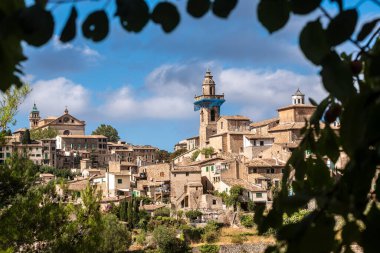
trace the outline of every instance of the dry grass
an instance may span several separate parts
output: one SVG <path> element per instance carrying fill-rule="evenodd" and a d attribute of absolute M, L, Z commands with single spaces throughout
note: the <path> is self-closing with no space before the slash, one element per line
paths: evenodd
<path fill-rule="evenodd" d="M 239 228 L 225 227 L 227 228 L 222 228 L 220 231 L 220 235 L 221 235 L 219 239 L 215 244 L 220 245 L 231 244 L 231 236 L 240 234 L 244 235 L 245 239 L 244 243 L 255 243 L 264 242 L 269 244 L 274 243 L 275 243 L 275 238 L 271 236 L 259 236 L 257 235 L 257 231 L 254 229 L 243 228 Z M 202 243 L 198 244 L 191 245 L 194 246 L 198 246 L 204 244 Z"/>

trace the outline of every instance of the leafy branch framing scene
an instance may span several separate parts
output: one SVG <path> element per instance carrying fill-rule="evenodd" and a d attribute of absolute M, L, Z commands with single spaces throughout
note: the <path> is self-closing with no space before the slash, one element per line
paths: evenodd
<path fill-rule="evenodd" d="M 92 43 L 104 42 L 111 32 L 111 22 L 116 19 L 121 29 L 128 33 L 142 33 L 151 22 L 166 34 L 173 33 L 184 18 L 175 1 L 123 0 L 15 0 L 0 2 L 0 87 L 1 91 L 0 128 L 0 252 L 188 252 L 193 248 L 206 252 L 225 252 L 237 248 L 246 252 L 348 252 L 378 252 L 377 236 L 380 228 L 380 15 L 369 16 L 361 15 L 360 9 L 365 5 L 380 11 L 380 0 L 259 0 L 253 12 L 268 35 L 281 42 L 276 35 L 295 18 L 302 27 L 296 40 L 305 59 L 318 72 L 326 97 L 319 102 L 309 97 L 312 114 L 291 126 L 300 125 L 297 142 L 275 143 L 280 126 L 282 108 L 278 109 L 279 118 L 254 123 L 242 115 L 220 116 L 220 107 L 225 101 L 224 94 L 217 95 L 211 70 L 207 69 L 202 86 L 202 95 L 194 97 L 194 111 L 200 110 L 199 135 L 177 142 L 172 153 L 147 145 L 135 145 L 122 141 L 117 128 L 103 123 L 88 136 L 84 131 L 85 123 L 70 115 L 67 106 L 62 117 L 51 117 L 41 120 L 35 104 L 29 117 L 30 127 L 11 131 L 22 103 L 33 90 L 27 83 L 23 65 L 28 61 L 28 47 L 43 48 L 56 37 L 60 45 L 71 47 L 74 39 L 81 36 Z M 198 21 L 207 14 L 226 21 L 241 1 L 235 0 L 185 0 L 187 15 Z M 62 27 L 58 27 L 54 12 L 67 5 L 71 6 Z M 102 6 L 91 11 L 81 20 L 79 14 L 83 3 Z M 305 107 L 304 96 L 298 89 L 291 108 Z M 157 112 L 151 102 L 137 109 Z M 133 108 L 135 101 L 129 100 L 117 109 Z M 114 96 L 129 94 L 130 90 L 124 89 Z M 339 169 L 335 166 L 343 157 L 345 161 Z M 280 150 L 288 152 L 285 159 L 280 154 Z M 70 131 L 62 128 L 71 123 Z M 159 132 L 157 139 L 165 139 Z M 281 174 L 279 181 L 273 174 Z"/>

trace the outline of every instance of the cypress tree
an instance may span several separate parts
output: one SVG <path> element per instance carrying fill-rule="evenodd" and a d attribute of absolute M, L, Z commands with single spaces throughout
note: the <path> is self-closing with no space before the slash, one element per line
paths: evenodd
<path fill-rule="evenodd" d="M 30 133 L 29 129 L 26 129 L 26 130 L 23 135 L 22 140 L 21 139 L 22 144 L 30 144 L 31 142 Z"/>

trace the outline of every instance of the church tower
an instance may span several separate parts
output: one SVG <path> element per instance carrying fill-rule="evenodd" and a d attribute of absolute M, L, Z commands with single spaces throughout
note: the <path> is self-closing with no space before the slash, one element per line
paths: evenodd
<path fill-rule="evenodd" d="M 34 105 L 31 112 L 30 111 L 29 119 L 30 125 L 30 129 L 32 129 L 38 126 L 38 123 L 40 119 L 39 111 L 38 110 L 35 103 L 34 104 Z"/>
<path fill-rule="evenodd" d="M 211 71 L 207 70 L 203 81 L 202 88 L 202 95 L 198 96 L 195 96 L 194 107 L 194 111 L 200 111 L 200 116 L 199 139 L 199 144 L 200 148 L 204 148 L 208 144 L 208 140 L 210 136 L 216 134 L 217 128 L 216 123 L 220 116 L 220 106 L 225 102 L 224 95 L 216 95 L 215 84 Z"/>
<path fill-rule="evenodd" d="M 293 96 L 292 94 L 292 104 L 294 105 L 305 104 L 304 97 L 305 95 L 303 93 L 302 94 L 298 88 L 296 92 Z"/>

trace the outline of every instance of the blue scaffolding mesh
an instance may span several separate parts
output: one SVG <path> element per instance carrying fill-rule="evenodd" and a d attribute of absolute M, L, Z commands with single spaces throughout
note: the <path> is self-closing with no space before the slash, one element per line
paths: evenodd
<path fill-rule="evenodd" d="M 194 102 L 194 111 L 197 111 L 201 109 L 202 108 L 211 108 L 217 106 L 221 107 L 220 106 L 226 101 L 224 99 L 212 98 L 204 98 L 200 100 Z"/>

